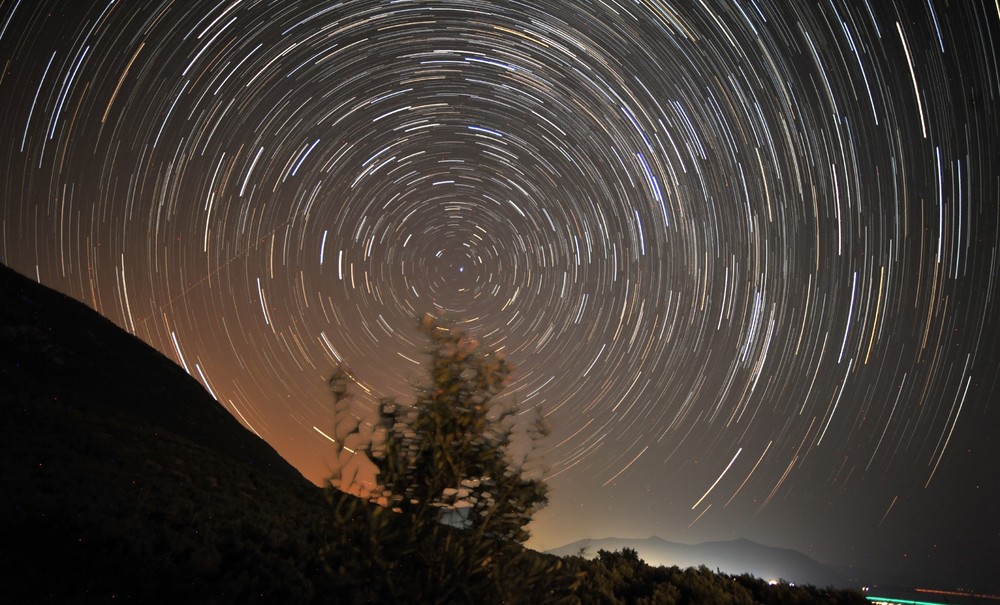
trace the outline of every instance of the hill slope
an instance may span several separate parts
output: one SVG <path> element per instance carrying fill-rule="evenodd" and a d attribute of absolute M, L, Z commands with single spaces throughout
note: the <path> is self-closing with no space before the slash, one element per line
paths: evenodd
<path fill-rule="evenodd" d="M 85 306 L 0 266 L 0 469 L 5 495 L 0 504 L 0 565 L 7 602 L 134 600 L 144 602 L 165 598 L 206 602 L 309 601 L 329 578 L 310 549 L 329 528 L 325 523 L 326 507 L 321 492 L 259 438 L 246 430 L 192 378 L 165 357 Z"/>

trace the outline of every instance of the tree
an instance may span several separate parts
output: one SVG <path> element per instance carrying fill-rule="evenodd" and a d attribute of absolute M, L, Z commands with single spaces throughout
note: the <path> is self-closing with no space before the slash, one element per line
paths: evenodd
<path fill-rule="evenodd" d="M 475 599 L 489 601 L 511 600 L 503 592 L 524 587 L 533 579 L 543 583 L 552 569 L 520 557 L 532 515 L 548 501 L 538 451 L 539 441 L 549 433 L 541 412 L 522 414 L 516 405 L 499 395 L 507 383 L 512 370 L 502 353 L 481 352 L 478 343 L 463 331 L 428 315 L 419 325 L 429 340 L 428 383 L 416 385 L 413 405 L 403 405 L 390 398 L 380 398 L 375 414 L 364 418 L 352 409 L 350 387 L 353 377 L 345 366 L 338 367 L 329 381 L 334 400 L 336 469 L 330 479 L 331 486 L 380 506 L 371 516 L 376 565 L 385 569 L 391 594 L 399 597 L 416 588 L 425 602 Z"/>

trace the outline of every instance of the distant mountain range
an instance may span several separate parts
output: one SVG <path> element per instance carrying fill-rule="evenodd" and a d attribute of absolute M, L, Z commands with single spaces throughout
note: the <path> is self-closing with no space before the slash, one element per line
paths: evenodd
<path fill-rule="evenodd" d="M 704 543 L 693 545 L 673 542 L 657 537 L 642 539 L 610 538 L 581 540 L 546 552 L 557 556 L 580 555 L 589 558 L 596 556 L 598 550 L 615 551 L 626 547 L 634 549 L 643 560 L 652 565 L 676 566 L 682 568 L 704 565 L 714 571 L 718 569 L 724 573 L 736 575 L 746 573 L 768 580 L 784 580 L 791 583 L 819 586 L 850 587 L 847 579 L 838 572 L 795 550 L 767 546 L 745 539 Z"/>

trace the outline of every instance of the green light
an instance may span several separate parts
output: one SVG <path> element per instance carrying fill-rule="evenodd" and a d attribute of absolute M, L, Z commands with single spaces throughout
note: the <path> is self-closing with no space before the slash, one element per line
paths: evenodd
<path fill-rule="evenodd" d="M 925 601 L 921 601 L 902 599 L 897 599 L 888 597 L 866 596 L 867 599 L 878 605 L 946 605 L 940 603 Z"/>

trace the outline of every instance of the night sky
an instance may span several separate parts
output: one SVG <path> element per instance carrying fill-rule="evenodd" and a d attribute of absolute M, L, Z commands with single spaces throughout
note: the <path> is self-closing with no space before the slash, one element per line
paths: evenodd
<path fill-rule="evenodd" d="M 992 1 L 830 0 L 820 2 L 605 0 L 308 2 L 288 0 L 113 2 L 6 0 L 0 4 L 0 261 L 81 300 L 182 364 L 236 417 L 317 483 L 329 474 L 331 405 L 325 379 L 345 359 L 368 390 L 405 399 L 423 359 L 417 316 L 442 311 L 517 365 L 510 393 L 526 409 L 542 405 L 555 429 L 546 446 L 551 502 L 534 522 L 532 547 L 546 549 L 586 537 L 661 537 L 682 542 L 739 538 L 798 549 L 825 562 L 905 572 L 924 585 L 984 587 L 1000 566 L 1000 230 L 1000 118 L 1000 5 Z"/>

